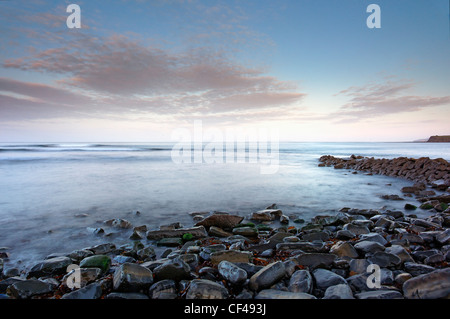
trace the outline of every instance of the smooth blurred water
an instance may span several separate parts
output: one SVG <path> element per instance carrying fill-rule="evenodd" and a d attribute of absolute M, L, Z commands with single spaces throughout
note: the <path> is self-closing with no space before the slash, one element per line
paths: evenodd
<path fill-rule="evenodd" d="M 25 263 L 33 259 L 41 259 L 50 253 L 66 252 L 104 242 L 126 242 L 131 231 L 110 230 L 118 233 L 110 237 L 100 237 L 90 233 L 86 227 L 104 227 L 103 221 L 112 218 L 124 218 L 136 225 L 145 224 L 151 228 L 178 221 L 187 226 L 193 225 L 189 211 L 226 211 L 246 216 L 275 202 L 286 215 L 294 215 L 307 220 L 318 214 L 333 214 L 342 207 L 363 208 L 378 208 L 385 206 L 401 210 L 406 202 L 388 201 L 379 198 L 384 194 L 401 194 L 400 188 L 412 182 L 384 176 L 367 176 L 362 173 L 352 175 L 350 171 L 317 166 L 319 157 L 327 154 L 346 157 L 352 154 L 358 155 L 391 158 L 403 156 L 450 159 L 449 143 L 280 143 L 279 168 L 275 174 L 261 174 L 261 163 L 225 163 L 221 164 L 191 163 L 175 164 L 171 158 L 172 144 L 166 143 L 109 143 L 23 144 L 0 144 L 0 247 L 9 247 L 11 263 L 21 260 Z"/>

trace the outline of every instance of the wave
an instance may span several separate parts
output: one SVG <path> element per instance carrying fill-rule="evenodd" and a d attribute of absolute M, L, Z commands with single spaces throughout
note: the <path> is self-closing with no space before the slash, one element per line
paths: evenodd
<path fill-rule="evenodd" d="M 130 145 L 104 144 L 77 144 L 31 144 L 1 145 L 0 148 L 0 152 L 146 152 L 165 151 L 169 151 L 173 148 L 166 146 Z"/>

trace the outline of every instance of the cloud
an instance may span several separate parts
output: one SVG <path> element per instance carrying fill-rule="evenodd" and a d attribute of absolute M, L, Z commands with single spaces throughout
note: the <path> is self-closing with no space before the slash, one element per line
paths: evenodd
<path fill-rule="evenodd" d="M 340 123 L 345 123 L 359 120 L 377 118 L 385 115 L 402 113 L 415 112 L 437 106 L 450 104 L 450 96 L 435 97 L 433 96 L 421 96 L 413 94 L 409 94 L 409 91 L 416 88 L 416 83 L 410 80 L 397 80 L 385 79 L 385 81 L 380 83 L 371 83 L 364 86 L 353 86 L 341 91 L 337 95 L 343 95 L 350 98 L 348 102 L 342 106 L 339 110 L 330 116 Z"/>
<path fill-rule="evenodd" d="M 260 69 L 245 66 L 228 57 L 226 53 L 203 48 L 198 48 L 176 53 L 153 46 L 147 46 L 138 41 L 119 35 L 103 37 L 93 37 L 83 34 L 71 39 L 70 43 L 42 50 L 29 55 L 5 60 L 2 67 L 31 72 L 59 75 L 54 87 L 3 79 L 4 90 L 35 97 L 47 98 L 53 94 L 50 105 L 58 100 L 77 100 L 76 95 L 80 97 L 79 104 L 93 104 L 93 99 L 86 101 L 86 96 L 95 97 L 95 113 L 112 112 L 139 114 L 145 113 L 183 115 L 194 112 L 204 112 L 205 116 L 223 113 L 277 107 L 281 109 L 297 104 L 303 99 L 305 93 L 298 92 L 296 85 L 266 74 Z"/>

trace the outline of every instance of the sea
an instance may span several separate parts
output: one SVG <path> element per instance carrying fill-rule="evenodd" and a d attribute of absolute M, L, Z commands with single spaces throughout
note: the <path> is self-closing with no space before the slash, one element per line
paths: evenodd
<path fill-rule="evenodd" d="M 246 217 L 251 213 L 274 204 L 292 219 L 301 218 L 307 222 L 316 215 L 334 215 L 343 207 L 366 209 L 403 209 L 405 203 L 417 204 L 416 198 L 408 198 L 404 201 L 384 200 L 381 195 L 392 194 L 403 196 L 400 189 L 413 183 L 405 179 L 376 175 L 370 176 L 361 171 L 356 174 L 349 170 L 336 170 L 332 167 L 318 167 L 320 155 L 348 157 L 352 154 L 378 158 L 423 157 L 450 159 L 450 146 L 446 143 L 280 143 L 271 156 L 276 168 L 268 173 L 261 169 L 268 163 L 258 156 L 246 161 L 179 161 L 174 158 L 174 143 L 96 143 L 0 143 L 0 252 L 7 252 L 10 259 L 4 259 L 5 267 L 25 267 L 52 254 L 65 253 L 102 243 L 113 242 L 118 246 L 130 243 L 129 236 L 132 230 L 120 230 L 105 225 L 104 221 L 117 218 L 126 219 L 135 226 L 146 225 L 150 229 L 177 222 L 186 227 L 194 225 L 190 212 L 228 212 Z M 419 209 L 413 212 L 420 216 L 427 216 L 428 212 Z M 98 235 L 93 232 L 94 228 L 103 228 L 106 233 Z M 250 154 L 250 149 L 245 149 L 244 154 Z"/>

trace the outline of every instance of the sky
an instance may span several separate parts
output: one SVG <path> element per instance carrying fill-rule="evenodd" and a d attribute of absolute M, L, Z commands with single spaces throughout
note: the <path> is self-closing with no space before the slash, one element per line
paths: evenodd
<path fill-rule="evenodd" d="M 0 142 L 135 142 L 170 141 L 179 128 L 192 129 L 195 122 L 220 131 L 264 129 L 275 132 L 281 141 L 322 142 L 411 141 L 450 133 L 450 12 L 448 0 L 228 0 L 224 1 L 206 0 L 5 0 L 0 3 Z M 81 10 L 81 28 L 67 28 L 67 18 L 72 14 L 66 10 L 69 4 L 78 4 Z M 368 28 L 369 4 L 377 4 L 380 9 L 381 28 Z"/>

